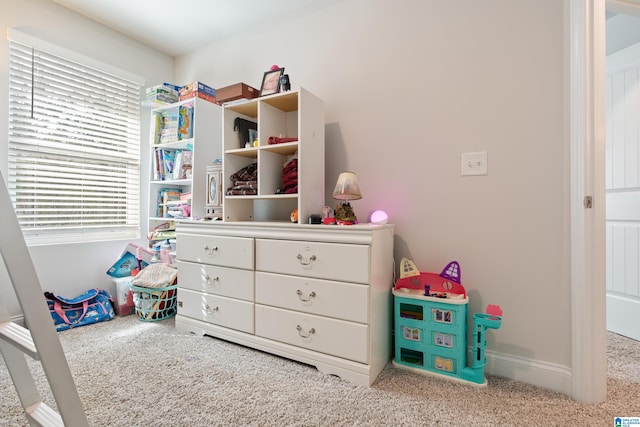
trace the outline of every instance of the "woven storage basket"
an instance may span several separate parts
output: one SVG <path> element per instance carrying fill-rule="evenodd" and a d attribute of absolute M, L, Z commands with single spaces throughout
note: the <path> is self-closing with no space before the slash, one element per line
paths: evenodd
<path fill-rule="evenodd" d="M 135 312 L 139 319 L 143 321 L 155 321 L 164 320 L 173 317 L 176 313 L 177 289 L 177 285 L 158 288 L 149 288 L 130 285 L 133 297 Z"/>

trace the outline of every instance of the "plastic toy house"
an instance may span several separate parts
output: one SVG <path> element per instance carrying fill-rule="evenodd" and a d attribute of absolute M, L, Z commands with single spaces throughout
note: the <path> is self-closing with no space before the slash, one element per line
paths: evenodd
<path fill-rule="evenodd" d="M 393 363 L 397 366 L 482 385 L 487 384 L 484 375 L 486 342 L 484 334 L 487 328 L 498 329 L 501 324 L 501 309 L 497 306 L 489 306 L 491 314 L 474 314 L 473 349 L 473 361 L 471 367 L 467 366 L 467 351 L 468 299 L 465 288 L 461 284 L 460 265 L 455 261 L 450 262 L 440 274 L 419 272 L 412 261 L 403 258 L 401 264 L 401 274 L 393 289 L 395 321 L 395 357 Z"/>

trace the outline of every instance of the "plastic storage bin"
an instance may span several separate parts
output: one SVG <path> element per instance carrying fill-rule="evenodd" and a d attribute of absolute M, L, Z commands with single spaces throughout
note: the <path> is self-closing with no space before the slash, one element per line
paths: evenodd
<path fill-rule="evenodd" d="M 158 288 L 149 288 L 130 285 L 133 295 L 133 299 L 135 308 L 135 312 L 139 319 L 143 321 L 155 321 L 164 320 L 175 316 L 177 311 L 176 307 L 177 297 L 177 285 Z"/>

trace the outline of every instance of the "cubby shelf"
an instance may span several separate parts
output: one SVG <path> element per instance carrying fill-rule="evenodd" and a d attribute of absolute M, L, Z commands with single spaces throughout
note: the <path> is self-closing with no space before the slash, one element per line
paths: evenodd
<path fill-rule="evenodd" d="M 289 221 L 292 211 L 297 209 L 300 222 L 306 222 L 310 214 L 320 213 L 324 204 L 324 103 L 304 88 L 254 99 L 243 103 L 226 106 L 223 110 L 223 170 L 225 194 L 224 199 L 224 221 Z M 235 183 L 231 179 L 232 174 L 253 163 L 257 163 L 257 181 L 255 194 L 245 195 L 228 195 L 227 190 L 234 187 Z M 292 194 L 282 194 L 283 182 L 283 166 L 297 154 L 297 192 Z M 258 133 L 258 142 L 256 147 L 233 128 L 237 118 L 255 122 Z M 297 141 L 269 144 L 269 137 L 288 138 L 297 138 Z M 250 146 L 245 148 L 247 142 Z"/>

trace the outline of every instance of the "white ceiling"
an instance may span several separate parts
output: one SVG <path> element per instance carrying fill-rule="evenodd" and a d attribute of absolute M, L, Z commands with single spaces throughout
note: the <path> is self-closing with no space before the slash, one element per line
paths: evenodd
<path fill-rule="evenodd" d="M 243 31 L 251 31 L 252 27 L 285 22 L 287 18 L 329 5 L 340 0 L 51 0 L 170 55 L 176 57 Z M 607 11 L 607 55 L 640 41 L 640 17 Z"/>
<path fill-rule="evenodd" d="M 211 43 L 243 31 L 251 31 L 252 27 L 282 20 L 297 14 L 304 13 L 312 9 L 322 7 L 339 0 L 51 0 L 63 6 L 88 17 L 172 56 L 179 56 Z"/>
<path fill-rule="evenodd" d="M 627 14 L 607 12 L 606 33 L 606 51 L 607 55 L 618 51 L 640 41 L 640 16 L 626 15 Z"/>

